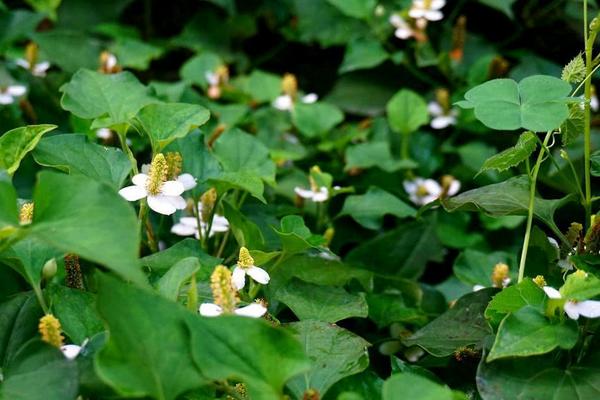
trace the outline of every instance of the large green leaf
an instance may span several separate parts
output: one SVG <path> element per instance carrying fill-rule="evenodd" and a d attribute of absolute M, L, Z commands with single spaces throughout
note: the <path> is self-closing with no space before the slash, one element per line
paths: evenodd
<path fill-rule="evenodd" d="M 146 70 L 149 66 L 152 60 L 161 57 L 164 51 L 163 48 L 132 38 L 123 38 L 118 39 L 110 48 L 110 51 L 117 57 L 119 64 L 124 67 L 137 69 L 140 70 Z"/>
<path fill-rule="evenodd" d="M 38 340 L 33 340 L 23 346 L 3 371 L 3 380 L 0 386 L 0 398 L 8 400 L 74 400 L 78 394 L 78 373 L 77 364 L 66 359 L 58 349 Z"/>
<path fill-rule="evenodd" d="M 275 298 L 288 306 L 300 320 L 318 320 L 333 323 L 351 317 L 360 317 L 365 318 L 368 314 L 368 306 L 363 295 L 350 294 L 341 287 L 322 286 L 304 282 L 298 279 L 293 279 L 275 293 Z"/>
<path fill-rule="evenodd" d="M 425 313 L 418 309 L 413 307 L 409 307 L 405 302 L 401 293 L 394 294 L 390 293 L 368 293 L 367 297 L 369 317 L 372 320 L 381 328 L 388 326 L 394 322 L 398 322 L 409 323 L 417 325 L 424 325 L 427 321 L 427 317 Z"/>
<path fill-rule="evenodd" d="M 159 152 L 166 146 L 175 139 L 184 137 L 192 130 L 197 127 L 202 125 L 208 121 L 210 114 L 208 110 L 201 106 L 193 104 L 177 103 L 157 103 L 147 105 L 140 110 L 136 117 L 136 120 L 142 132 L 147 134 L 155 152 Z"/>
<path fill-rule="evenodd" d="M 39 318 L 44 314 L 33 292 L 23 292 L 11 297 L 6 301 L 0 304 L 0 368 L 4 369 L 22 346 L 33 337 L 38 334 L 38 328 Z"/>
<path fill-rule="evenodd" d="M 181 286 L 190 279 L 192 275 L 200 269 L 200 263 L 197 257 L 189 257 L 183 259 L 172 266 L 161 278 L 157 283 L 158 292 L 166 298 L 172 301 L 176 301 L 178 297 Z"/>
<path fill-rule="evenodd" d="M 344 115 L 338 107 L 328 103 L 321 102 L 310 104 L 306 104 L 299 102 L 294 107 L 292 114 L 292 119 L 295 125 L 304 136 L 311 138 L 323 135 L 327 133 L 344 119 Z"/>
<path fill-rule="evenodd" d="M 137 80 L 135 76 L 129 72 L 123 72 L 116 74 L 105 74 L 85 69 L 81 69 L 72 76 L 71 81 L 59 88 L 63 94 L 61 100 L 62 107 L 79 117 L 89 119 L 95 119 L 93 127 L 99 127 L 110 126 L 129 122 L 143 106 L 158 101 L 148 95 L 149 90 Z"/>
<path fill-rule="evenodd" d="M 512 254 L 505 252 L 483 252 L 471 249 L 466 249 L 456 258 L 453 267 L 454 274 L 464 283 L 471 286 L 478 285 L 489 287 L 493 284 L 491 277 L 493 272 L 494 266 L 499 263 L 503 263 L 509 266 L 516 266 L 516 260 Z"/>
<path fill-rule="evenodd" d="M 140 259 L 140 264 L 145 267 L 149 268 L 151 272 L 160 275 L 164 275 L 171 267 L 184 259 L 191 257 L 195 257 L 200 261 L 201 267 L 201 273 L 207 272 L 207 277 L 212 271 L 212 269 L 222 261 L 222 259 L 213 257 L 202 250 L 198 241 L 189 237 L 179 241 L 172 246 L 164 250 L 147 256 Z"/>
<path fill-rule="evenodd" d="M 443 202 L 444 208 L 451 212 L 459 210 L 466 211 L 480 211 L 490 216 L 494 217 L 512 215 L 527 215 L 529 202 L 529 181 L 527 176 L 523 175 L 511 178 L 503 182 L 486 186 L 479 188 L 470 190 L 448 199 Z M 555 231 L 559 231 L 553 220 L 554 214 L 556 210 L 571 200 L 571 196 L 567 196 L 561 199 L 548 200 L 537 197 L 535 198 L 534 215 L 535 216 Z"/>
<path fill-rule="evenodd" d="M 544 302 L 546 297 L 543 291 L 531 279 L 527 278 L 516 285 L 510 286 L 504 289 L 499 293 L 493 297 L 485 311 L 485 315 L 494 325 L 498 325 L 505 316 L 510 313 L 515 312 L 526 306 L 540 307 Z"/>
<path fill-rule="evenodd" d="M 486 360 L 489 362 L 497 359 L 509 357 L 524 357 L 548 353 L 558 347 L 565 349 L 571 349 L 577 342 L 579 335 L 576 322 L 569 320 L 563 322 L 553 323 L 549 320 L 536 308 L 527 306 L 506 316 L 499 326 L 495 341 Z"/>
<path fill-rule="evenodd" d="M 393 400 L 398 399 L 399 393 L 404 398 L 415 400 L 459 400 L 468 398 L 459 392 L 454 392 L 447 387 L 434 382 L 422 376 L 411 373 L 402 373 L 393 375 L 386 380 L 383 386 L 382 400 Z"/>
<path fill-rule="evenodd" d="M 33 237 L 28 237 L 11 246 L 10 248 L 0 254 L 0 260 L 10 266 L 18 272 L 33 286 L 38 286 L 42 279 L 42 271 L 45 264 L 53 258 L 57 258 L 63 255 L 63 251 L 58 250 L 52 246 Z"/>
<path fill-rule="evenodd" d="M 71 176 L 53 172 L 43 171 L 39 173 L 39 180 L 34 192 L 35 211 L 31 231 L 36 237 L 57 248 L 66 252 L 72 252 L 110 268 L 123 277 L 139 284 L 146 284 L 146 279 L 138 265 L 137 257 L 140 239 L 137 218 L 132 208 L 109 185 L 93 181 L 83 176 Z"/>
<path fill-rule="evenodd" d="M 352 217 L 356 222 L 369 229 L 380 229 L 384 215 L 389 214 L 393 215 L 399 218 L 412 217 L 416 216 L 416 210 L 399 199 L 390 193 L 378 187 L 373 186 L 363 195 L 353 195 L 346 198 L 343 208 L 338 216 L 348 215 Z"/>
<path fill-rule="evenodd" d="M 303 393 L 309 389 L 315 389 L 323 397 L 329 388 L 342 378 L 358 373 L 367 368 L 369 361 L 367 350 L 369 343 L 360 337 L 345 329 L 325 322 L 315 321 L 302 321 L 288 324 L 288 329 L 303 343 L 305 352 L 312 361 L 312 368 L 303 374 L 296 377 L 289 381 L 288 387 L 296 398 L 302 398 Z"/>
<path fill-rule="evenodd" d="M 11 176 L 19 167 L 20 163 L 27 153 L 34 149 L 44 134 L 56 128 L 56 125 L 30 125 L 17 128 L 4 133 L 0 138 L 0 170 L 5 169 Z"/>
<path fill-rule="evenodd" d="M 96 295 L 92 293 L 59 285 L 52 285 L 49 289 L 49 296 L 53 314 L 60 320 L 62 331 L 76 344 L 82 344 L 86 339 L 90 339 L 95 335 L 104 331 L 104 326 L 96 310 Z"/>
<path fill-rule="evenodd" d="M 473 293 L 470 293 L 460 298 L 453 307 L 403 341 L 407 346 L 418 345 L 434 356 L 441 357 L 452 355 L 459 347 L 470 346 L 480 347 L 483 340 L 486 336 L 493 333 L 483 314 L 491 296 L 496 291 L 492 289 L 484 289 Z"/>
<path fill-rule="evenodd" d="M 509 79 L 495 79 L 484 83 L 468 91 L 465 95 L 465 100 L 457 104 L 465 108 L 474 108 L 475 116 L 484 124 L 492 129 L 503 130 L 513 130 L 521 128 L 537 132 L 547 131 L 558 128 L 565 121 L 569 115 L 567 100 L 571 90 L 571 85 L 563 80 L 551 76 L 535 75 L 526 78 L 519 82 Z"/>
<path fill-rule="evenodd" d="M 150 396 L 156 399 L 173 400 L 183 393 L 207 383 L 194 361 L 190 352 L 190 343 L 191 333 L 184 320 L 187 311 L 176 304 L 164 299 L 158 295 L 125 284 L 109 276 L 101 276 L 96 307 L 107 324 L 110 334 L 108 343 L 97 355 L 95 369 L 99 376 L 119 393 L 128 397 L 137 397 Z"/>
<path fill-rule="evenodd" d="M 402 89 L 391 98 L 386 106 L 388 121 L 392 129 L 396 132 L 406 135 L 410 134 L 415 131 L 421 126 L 429 122 L 429 115 L 427 105 L 424 100 L 419 94 L 407 89 Z"/>
<path fill-rule="evenodd" d="M 529 157 L 537 147 L 537 139 L 536 134 L 530 131 L 526 131 L 520 135 L 518 141 L 515 146 L 507 149 L 498 154 L 495 155 L 485 161 L 479 172 L 482 172 L 486 170 L 493 169 L 500 171 L 503 171 L 516 166 L 522 162 L 529 158 Z"/>
<path fill-rule="evenodd" d="M 89 35 L 83 35 L 80 31 L 61 29 L 52 29 L 34 33 L 30 38 L 38 45 L 46 60 L 59 67 L 63 70 L 69 73 L 73 73 L 80 68 L 87 68 L 92 69 L 97 68 L 100 54 L 102 50 L 102 43 L 97 39 Z"/>
<path fill-rule="evenodd" d="M 282 247 L 282 251 L 289 255 L 300 253 L 310 248 L 317 248 L 323 244 L 323 238 L 317 235 L 313 235 L 308 227 L 307 228 L 302 217 L 295 215 L 288 215 L 282 218 L 280 231 L 275 229 L 275 231 L 281 239 Z"/>
<path fill-rule="evenodd" d="M 131 168 L 131 164 L 127 156 L 119 149 L 103 146 L 88 142 L 87 137 L 83 135 L 70 134 L 47 137 L 41 141 L 33 153 L 36 162 L 44 166 L 53 167 L 74 175 L 83 175 L 99 181 L 108 183 L 117 189 L 121 187 Z"/>

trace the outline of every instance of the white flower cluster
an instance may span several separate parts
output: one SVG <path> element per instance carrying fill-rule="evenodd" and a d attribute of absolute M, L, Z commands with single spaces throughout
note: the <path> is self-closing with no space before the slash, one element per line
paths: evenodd
<path fill-rule="evenodd" d="M 426 179 L 419 177 L 417 177 L 411 180 L 405 180 L 403 183 L 404 188 L 408 195 L 410 200 L 416 205 L 421 206 L 428 204 L 436 200 L 442 196 L 449 197 L 457 194 L 461 186 L 461 182 L 447 175 L 447 182 L 445 188 L 436 181 L 432 179 Z"/>
<path fill-rule="evenodd" d="M 393 13 L 389 18 L 389 22 L 395 29 L 394 35 L 398 38 L 404 40 L 408 39 L 412 37 L 418 38 L 427 25 L 428 21 L 438 21 L 443 18 L 443 14 L 441 10 L 446 4 L 446 0 L 413 0 L 411 7 L 408 12 L 408 15 L 412 20 L 408 22 L 397 13 Z"/>

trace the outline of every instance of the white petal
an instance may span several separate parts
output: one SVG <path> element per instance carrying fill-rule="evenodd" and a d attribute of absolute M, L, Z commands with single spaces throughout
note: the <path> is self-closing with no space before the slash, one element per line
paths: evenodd
<path fill-rule="evenodd" d="M 217 74 L 211 71 L 206 71 L 205 75 L 205 79 L 209 85 L 214 86 L 218 85 L 219 81 L 219 78 Z"/>
<path fill-rule="evenodd" d="M 183 184 L 184 188 L 185 191 L 189 190 L 193 188 L 197 185 L 197 181 L 196 180 L 191 174 L 185 173 L 180 175 L 177 179 L 177 181 Z"/>
<path fill-rule="evenodd" d="M 551 245 L 557 249 L 559 249 L 559 244 L 556 239 L 552 237 L 548 237 L 548 241 Z"/>
<path fill-rule="evenodd" d="M 150 164 L 142 164 L 141 168 L 141 172 L 145 174 L 148 174 L 150 170 Z"/>
<path fill-rule="evenodd" d="M 310 104 L 315 103 L 318 99 L 318 95 L 314 93 L 309 93 L 302 97 L 302 102 L 306 104 Z"/>
<path fill-rule="evenodd" d="M 246 272 L 249 276 L 257 282 L 260 283 L 264 285 L 268 284 L 270 280 L 270 277 L 268 273 L 263 269 L 259 267 L 254 266 L 247 268 Z"/>
<path fill-rule="evenodd" d="M 430 8 L 436 10 L 438 10 L 444 7 L 446 3 L 446 1 L 444 0 L 432 0 L 430 4 Z"/>
<path fill-rule="evenodd" d="M 108 57 L 106 58 L 105 65 L 107 68 L 107 69 L 111 70 L 117 66 L 117 59 L 115 55 L 113 54 L 108 54 Z"/>
<path fill-rule="evenodd" d="M 474 292 L 477 291 L 484 289 L 485 289 L 485 286 L 477 284 L 478 285 L 474 285 L 472 289 Z"/>
<path fill-rule="evenodd" d="M 402 40 L 404 40 L 408 39 L 413 36 L 413 31 L 409 27 L 405 27 L 403 28 L 397 28 L 394 33 L 394 35 L 398 38 Z"/>
<path fill-rule="evenodd" d="M 296 186 L 294 190 L 297 195 L 303 198 L 310 199 L 312 199 L 314 194 L 315 193 L 311 190 L 304 189 Z"/>
<path fill-rule="evenodd" d="M 430 21 L 438 21 L 443 19 L 443 14 L 441 11 L 435 10 L 429 10 L 431 11 L 426 11 L 424 15 L 425 18 Z"/>
<path fill-rule="evenodd" d="M 118 192 L 122 197 L 129 201 L 134 201 L 139 200 L 147 196 L 147 192 L 145 188 L 137 185 L 132 185 L 134 186 L 129 186 L 122 189 Z"/>
<path fill-rule="evenodd" d="M 179 196 L 165 196 L 165 197 L 176 209 L 181 210 L 185 209 L 187 207 L 187 203 L 183 197 Z"/>
<path fill-rule="evenodd" d="M 235 310 L 235 314 L 242 316 L 257 318 L 261 317 L 266 313 L 267 309 L 259 303 L 253 303 L 249 305 Z"/>
<path fill-rule="evenodd" d="M 456 122 L 456 118 L 453 116 L 441 115 L 443 116 L 439 116 L 432 119 L 430 125 L 433 129 L 444 129 L 451 125 L 454 125 Z"/>
<path fill-rule="evenodd" d="M 22 85 L 12 85 L 7 87 L 6 92 L 8 94 L 16 97 L 24 95 L 26 92 L 26 87 Z"/>
<path fill-rule="evenodd" d="M 420 183 L 417 183 L 417 179 L 412 181 L 406 181 L 408 180 L 403 181 L 403 185 L 404 189 L 408 194 L 412 194 L 416 193 L 417 190 Z"/>
<path fill-rule="evenodd" d="M 315 202 L 322 202 L 326 201 L 329 197 L 329 193 L 327 188 L 325 187 L 321 187 L 319 191 L 320 192 L 313 192 L 312 200 Z"/>
<path fill-rule="evenodd" d="M 63 354 L 67 359 L 72 360 L 76 358 L 79 354 L 81 351 L 82 347 L 77 345 L 71 344 L 67 344 L 69 345 L 64 345 L 60 347 L 60 349 L 63 353 Z"/>
<path fill-rule="evenodd" d="M 6 105 L 7 104 L 11 104 L 14 102 L 14 98 L 10 95 L 2 93 L 0 93 L 0 104 Z"/>
<path fill-rule="evenodd" d="M 185 190 L 184 186 L 181 182 L 175 181 L 166 181 L 161 185 L 160 192 L 162 195 L 171 196 L 177 196 L 181 195 L 184 191 Z"/>
<path fill-rule="evenodd" d="M 600 317 L 600 301 L 588 300 L 584 301 L 576 302 L 575 306 L 579 314 L 585 317 L 590 318 L 596 318 Z M 565 303 L 565 310 L 567 306 Z"/>
<path fill-rule="evenodd" d="M 424 205 L 425 205 L 433 202 L 437 200 L 439 196 L 432 195 L 429 195 L 422 197 L 421 201 L 423 206 Z"/>
<path fill-rule="evenodd" d="M 112 137 L 112 133 L 110 129 L 106 128 L 101 128 L 97 130 L 96 129 L 96 134 L 97 138 L 101 139 L 106 140 L 110 139 Z"/>
<path fill-rule="evenodd" d="M 590 100 L 590 108 L 594 111 L 598 111 L 598 110 L 600 107 L 600 103 L 597 96 L 593 94 Z"/>
<path fill-rule="evenodd" d="M 179 223 L 195 228 L 199 227 L 198 226 L 198 220 L 194 217 L 182 217 L 181 219 L 180 217 Z"/>
<path fill-rule="evenodd" d="M 559 291 L 553 288 L 548 286 L 544 286 L 543 289 L 547 296 L 552 299 L 558 299 L 562 298 L 562 297 Z"/>
<path fill-rule="evenodd" d="M 448 189 L 447 195 L 449 196 L 453 196 L 456 194 L 457 194 L 461 187 L 461 182 L 455 179 L 451 182 L 451 183 Z"/>
<path fill-rule="evenodd" d="M 204 316 L 209 317 L 213 317 L 221 315 L 223 311 L 221 307 L 215 304 L 211 303 L 204 303 L 200 305 L 199 309 L 199 313 Z"/>
<path fill-rule="evenodd" d="M 153 210 L 158 213 L 165 215 L 170 215 L 176 212 L 177 208 L 173 205 L 169 198 L 171 196 L 157 195 L 148 195 L 147 200 L 148 206 Z"/>
<path fill-rule="evenodd" d="M 388 20 L 390 24 L 397 28 L 401 27 L 404 25 L 406 25 L 405 21 L 397 14 L 391 14 Z"/>
<path fill-rule="evenodd" d="M 438 196 L 442 193 L 442 188 L 440 184 L 436 181 L 432 179 L 426 179 L 423 183 L 423 185 L 429 194 L 433 196 Z"/>
<path fill-rule="evenodd" d="M 415 9 L 414 7 L 410 9 L 409 14 L 410 17 L 415 19 L 419 19 L 425 17 L 425 15 L 426 11 L 422 9 L 416 8 Z"/>
<path fill-rule="evenodd" d="M 573 302 L 571 301 L 567 301 L 564 306 L 564 310 L 568 316 L 570 318 L 574 320 L 578 319 L 580 314 L 579 311 L 578 307 L 578 303 Z"/>
<path fill-rule="evenodd" d="M 199 230 L 195 227 L 181 223 L 177 223 L 172 226 L 171 231 L 173 233 L 180 236 L 190 236 L 196 234 Z"/>
<path fill-rule="evenodd" d="M 16 59 L 15 62 L 17 65 L 22 67 L 23 68 L 28 69 L 30 68 L 30 64 L 27 60 L 23 59 Z"/>
<path fill-rule="evenodd" d="M 429 102 L 427 107 L 430 114 L 434 116 L 439 116 L 444 114 L 444 110 L 440 104 L 434 101 L 430 102 Z"/>
<path fill-rule="evenodd" d="M 134 184 L 135 185 L 143 187 L 146 187 L 149 176 L 145 174 L 141 173 L 133 176 L 132 181 Z"/>
<path fill-rule="evenodd" d="M 46 75 L 46 71 L 50 68 L 50 64 L 48 61 L 44 61 L 39 63 L 34 66 L 32 73 L 36 76 L 42 77 Z"/>
<path fill-rule="evenodd" d="M 230 229 L 229 228 L 229 223 L 227 219 L 225 217 L 215 214 L 212 223 L 211 229 L 215 231 L 216 232 L 225 232 Z"/>
<path fill-rule="evenodd" d="M 245 279 L 246 271 L 242 268 L 238 266 L 236 266 L 233 271 L 232 274 L 232 282 L 237 289 L 240 290 L 245 286 Z"/>
<path fill-rule="evenodd" d="M 424 205 L 423 198 L 420 197 L 415 194 L 411 194 L 410 193 L 409 198 L 415 205 Z"/>
<path fill-rule="evenodd" d="M 288 95 L 283 95 L 278 97 L 273 101 L 272 106 L 277 109 L 285 111 L 291 110 L 293 106 L 293 102 L 292 98 Z"/>

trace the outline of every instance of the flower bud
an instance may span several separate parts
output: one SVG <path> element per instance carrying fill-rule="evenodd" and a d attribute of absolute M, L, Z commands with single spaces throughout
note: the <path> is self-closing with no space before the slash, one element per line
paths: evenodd
<path fill-rule="evenodd" d="M 42 273 L 43 279 L 47 281 L 51 279 L 56 275 L 57 269 L 57 263 L 55 258 L 51 258 L 45 263 L 42 269 Z"/>

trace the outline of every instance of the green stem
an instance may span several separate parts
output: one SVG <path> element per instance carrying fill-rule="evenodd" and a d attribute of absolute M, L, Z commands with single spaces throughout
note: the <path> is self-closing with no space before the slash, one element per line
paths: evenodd
<path fill-rule="evenodd" d="M 528 249 L 530 239 L 533 220 L 535 201 L 535 197 L 537 178 L 540 167 L 544 159 L 544 149 L 542 148 L 539 152 L 532 174 L 530 177 L 530 187 L 528 211 L 528 215 L 526 228 L 521 255 L 518 278 L 519 283 L 523 280 Z M 543 148 L 547 145 L 552 135 L 552 131 L 549 131 L 546 135 L 543 142 Z"/>
<path fill-rule="evenodd" d="M 401 144 L 401 160 L 405 160 L 409 159 L 409 154 L 410 138 L 410 134 L 408 135 L 402 135 Z"/>
<path fill-rule="evenodd" d="M 590 127 L 591 117 L 590 103 L 591 95 L 591 78 L 585 81 L 584 91 L 585 95 L 584 116 L 584 171 L 585 193 L 585 200 L 584 204 L 586 217 L 585 222 L 586 228 L 591 222 L 591 178 L 590 169 L 591 147 L 591 131 Z M 584 28 L 585 50 L 586 72 L 586 76 L 592 74 L 592 49 L 595 38 L 595 32 L 588 36 L 587 0 L 583 0 L 584 14 Z"/>
<path fill-rule="evenodd" d="M 137 175 L 139 172 L 137 165 L 137 161 L 134 156 L 126 141 L 126 134 L 120 130 L 117 131 L 117 132 L 121 146 L 121 147 L 123 151 L 127 156 L 130 161 L 132 168 L 131 176 Z"/>
<path fill-rule="evenodd" d="M 140 206 L 139 210 L 138 217 L 140 224 L 140 229 L 143 231 L 145 228 L 148 247 L 152 253 L 158 252 L 158 245 L 153 232 L 152 225 L 148 218 L 148 209 L 146 200 L 142 199 L 140 202 Z"/>
<path fill-rule="evenodd" d="M 44 298 L 43 293 L 39 285 L 40 284 L 36 284 L 32 286 L 35 294 L 40 305 L 45 314 L 49 314 L 49 309 L 46 303 Z"/>

